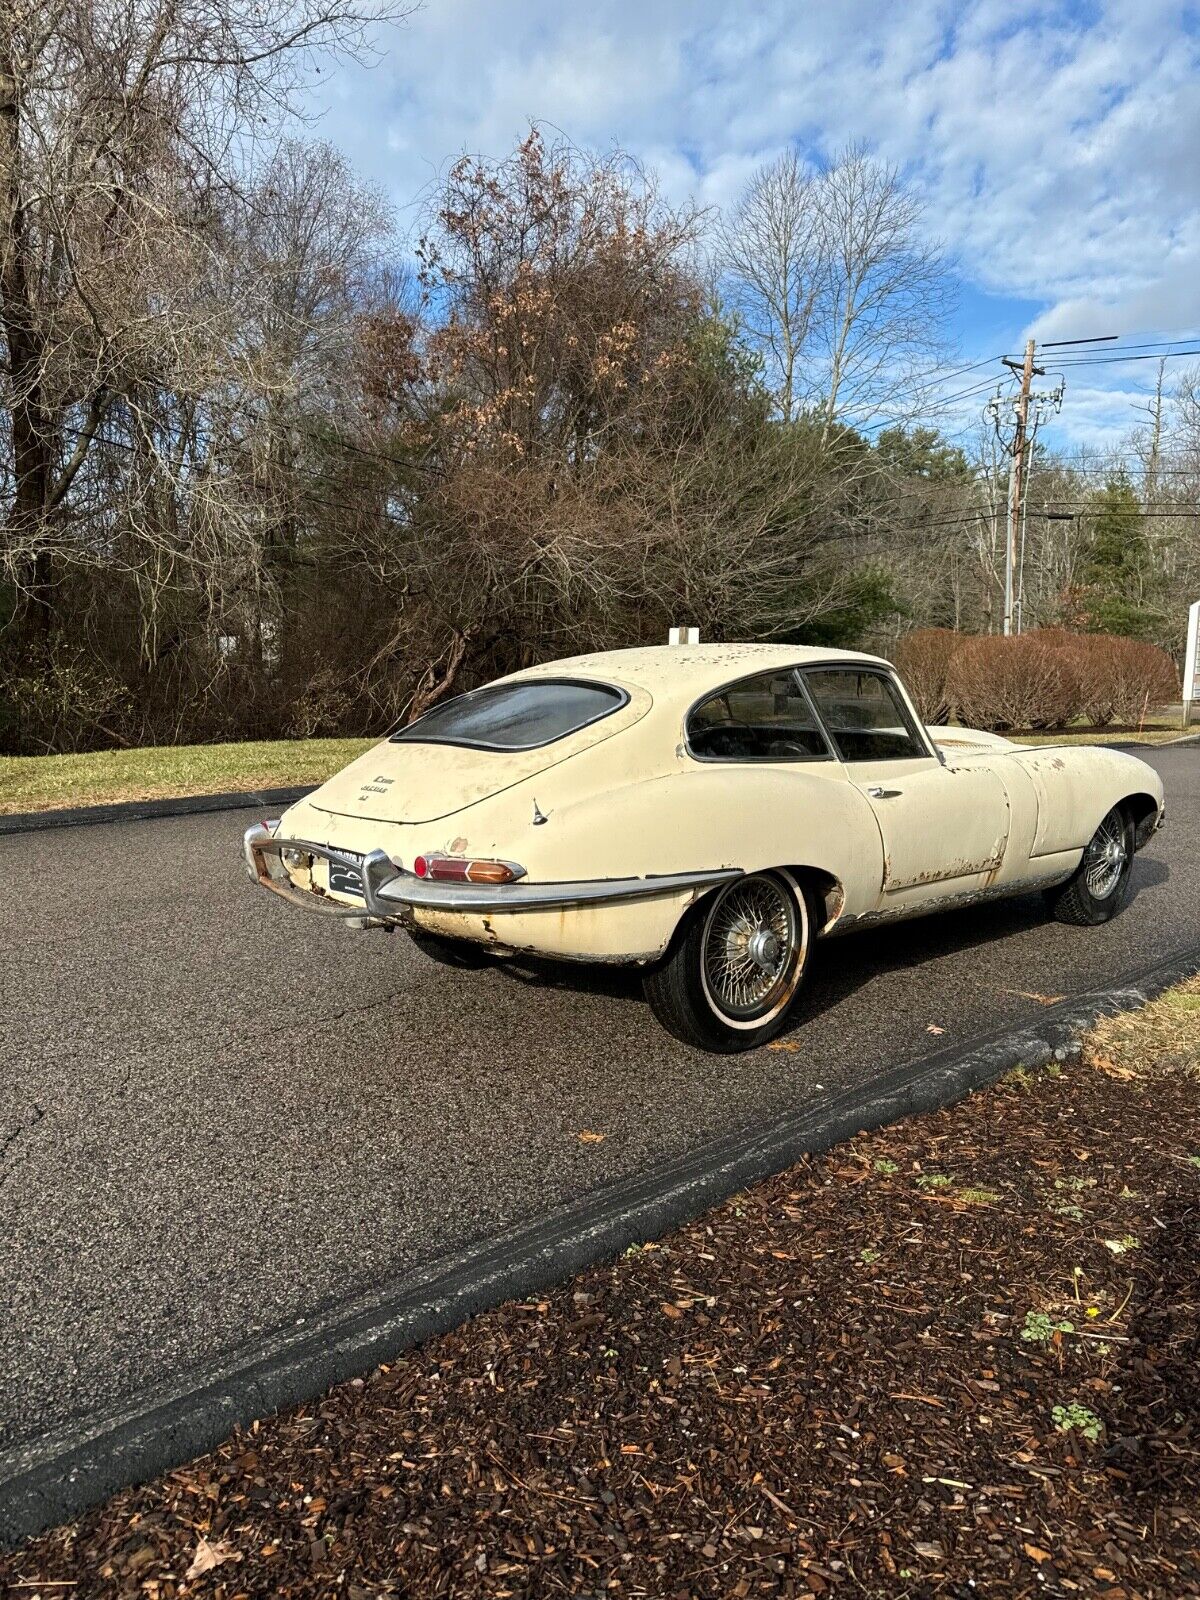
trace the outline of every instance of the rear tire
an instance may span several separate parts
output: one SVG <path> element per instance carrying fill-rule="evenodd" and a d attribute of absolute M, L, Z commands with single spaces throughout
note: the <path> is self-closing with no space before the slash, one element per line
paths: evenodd
<path fill-rule="evenodd" d="M 1134 854 L 1134 823 L 1125 808 L 1118 805 L 1106 815 L 1084 852 L 1080 865 L 1067 882 L 1047 895 L 1052 914 L 1058 921 L 1077 926 L 1096 926 L 1108 921 L 1120 911 L 1128 898 Z"/>
<path fill-rule="evenodd" d="M 643 978 L 643 991 L 657 1019 L 673 1036 L 690 1045 L 714 1053 L 730 1054 L 756 1048 L 777 1035 L 785 1026 L 790 1006 L 806 972 L 816 920 L 813 905 L 803 885 L 784 870 L 749 874 L 714 892 L 687 914 L 664 961 Z"/>

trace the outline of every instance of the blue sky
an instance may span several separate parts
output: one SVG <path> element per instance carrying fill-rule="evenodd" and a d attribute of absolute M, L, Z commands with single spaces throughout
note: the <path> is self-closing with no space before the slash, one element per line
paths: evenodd
<path fill-rule="evenodd" d="M 791 144 L 811 158 L 858 139 L 901 168 L 926 201 L 929 230 L 954 254 L 960 280 L 956 365 L 1018 347 L 1028 333 L 1048 339 L 1118 332 L 1129 339 L 1200 334 L 1200 7 L 1149 0 L 1113 4 L 840 0 L 721 4 L 706 0 L 427 0 L 407 21 L 384 31 L 374 66 L 341 65 L 322 78 L 317 129 L 387 190 L 404 221 L 415 221 L 422 192 L 456 154 L 504 154 L 534 118 L 552 125 L 580 145 L 605 148 L 619 142 L 656 172 L 669 198 L 728 206 L 755 168 Z M 1137 419 L 1134 407 L 1154 377 L 1150 363 L 1071 370 L 1063 412 L 1045 441 L 1064 447 L 1119 438 Z M 971 424 L 974 402 L 951 417 L 954 430 Z"/>

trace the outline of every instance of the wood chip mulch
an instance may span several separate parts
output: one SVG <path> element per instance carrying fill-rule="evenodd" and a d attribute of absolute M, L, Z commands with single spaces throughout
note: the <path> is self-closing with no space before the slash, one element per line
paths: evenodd
<path fill-rule="evenodd" d="M 239 1431 L 215 1452 L 1 1558 L 0 1594 L 73 1600 L 94 1596 L 184 1597 L 631 1596 L 1100 1596 L 1107 1600 L 1200 1595 L 1200 1084 L 1186 1072 L 1129 1068 L 1107 1053 L 1048 1072 L 1019 1072 L 955 1108 L 858 1139 L 755 1187 L 678 1232 L 527 1303 L 510 1303 L 307 1406 Z"/>

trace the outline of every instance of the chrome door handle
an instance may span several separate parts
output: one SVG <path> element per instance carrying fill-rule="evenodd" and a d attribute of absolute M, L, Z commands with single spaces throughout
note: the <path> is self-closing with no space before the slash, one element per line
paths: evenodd
<path fill-rule="evenodd" d="M 902 794 L 902 791 L 898 789 L 891 789 L 878 785 L 867 787 L 867 794 L 871 797 L 877 799 L 893 798 Z"/>

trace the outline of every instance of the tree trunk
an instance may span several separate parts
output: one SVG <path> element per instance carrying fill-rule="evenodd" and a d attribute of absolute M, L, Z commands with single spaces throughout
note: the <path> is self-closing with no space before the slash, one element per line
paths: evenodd
<path fill-rule="evenodd" d="M 44 522 L 52 480 L 51 421 L 43 404 L 40 377 L 44 353 L 29 303 L 28 240 L 20 170 L 20 90 L 12 35 L 6 30 L 0 34 L 0 185 L 2 192 L 0 219 L 0 317 L 7 345 L 14 480 L 14 493 L 5 528 L 9 547 L 16 554 L 17 579 L 24 596 L 24 606 L 40 638 L 46 639 L 53 625 L 52 559 L 44 540 Z"/>

